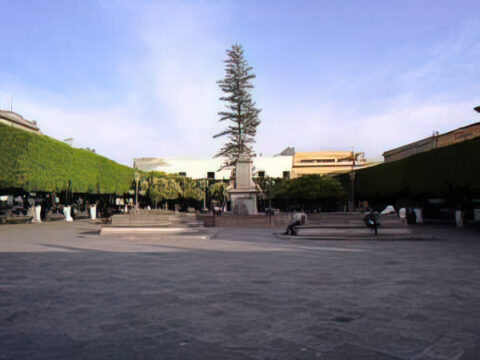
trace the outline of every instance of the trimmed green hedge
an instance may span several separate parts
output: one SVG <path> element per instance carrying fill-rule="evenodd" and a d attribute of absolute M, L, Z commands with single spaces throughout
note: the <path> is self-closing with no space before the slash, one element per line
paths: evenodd
<path fill-rule="evenodd" d="M 413 197 L 424 195 L 449 194 L 453 193 L 466 194 L 480 194 L 480 137 L 471 140 L 417 154 L 404 159 L 356 171 L 355 184 L 357 195 L 363 199 L 397 196 Z"/>
<path fill-rule="evenodd" d="M 29 132 L 6 125 L 0 123 L 0 188 L 21 188 L 27 191 L 61 191 L 67 188 L 70 180 L 72 192 L 87 193 L 123 193 L 128 192 L 134 180 L 134 169 L 119 164 L 104 157 L 83 149 L 76 149 L 64 143 L 44 135 Z"/>

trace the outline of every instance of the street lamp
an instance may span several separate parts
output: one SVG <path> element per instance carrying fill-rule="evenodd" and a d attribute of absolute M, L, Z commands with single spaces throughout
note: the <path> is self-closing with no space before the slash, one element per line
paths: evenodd
<path fill-rule="evenodd" d="M 352 166 L 350 174 L 351 184 L 351 196 L 350 211 L 354 211 L 355 205 L 355 188 L 354 184 L 355 178 L 355 154 L 352 150 Z"/>
<path fill-rule="evenodd" d="M 480 113 L 480 106 L 478 106 L 474 108 L 475 111 Z"/>
<path fill-rule="evenodd" d="M 135 199 L 135 209 L 138 210 L 138 186 L 140 178 L 140 176 L 138 172 L 135 172 L 136 191 L 135 194 L 136 194 Z"/>

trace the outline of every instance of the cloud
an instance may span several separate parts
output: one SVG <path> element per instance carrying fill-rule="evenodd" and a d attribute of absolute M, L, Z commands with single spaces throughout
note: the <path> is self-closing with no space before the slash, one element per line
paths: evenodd
<path fill-rule="evenodd" d="M 406 96 L 395 98 L 382 109 L 377 110 L 375 114 L 365 114 L 348 109 L 336 108 L 329 104 L 311 106 L 307 108 L 302 106 L 280 110 L 268 113 L 268 117 L 275 122 L 276 126 L 266 125 L 259 132 L 257 147 L 260 152 L 267 153 L 276 148 L 278 152 L 287 146 L 293 146 L 299 151 L 346 150 L 365 151 L 367 158 L 379 158 L 384 151 L 430 136 L 435 131 L 445 132 L 468 124 L 477 121 L 473 108 L 475 104 L 480 104 L 480 95 L 463 101 L 443 101 L 439 99 L 427 101 L 422 101 Z"/>
<path fill-rule="evenodd" d="M 279 100 L 277 95 L 265 98 L 262 114 L 264 121 L 259 130 L 257 145 L 259 152 L 279 151 L 287 146 L 294 146 L 298 151 L 346 150 L 365 151 L 367 158 L 379 158 L 384 151 L 430 136 L 434 131 L 445 132 L 478 121 L 478 114 L 473 112 L 473 107 L 480 105 L 480 85 L 471 79 L 480 76 L 480 64 L 476 60 L 480 55 L 480 27 L 478 22 L 461 25 L 449 38 L 442 39 L 422 51 L 424 56 L 421 61 L 393 61 L 374 68 L 370 73 L 362 73 L 355 77 L 346 79 L 339 76 L 337 84 L 330 88 L 330 95 L 321 97 L 326 89 L 303 94 L 295 99 Z"/>
<path fill-rule="evenodd" d="M 212 136 L 226 124 L 219 124 L 217 113 L 222 105 L 218 99 L 220 93 L 215 81 L 223 77 L 223 61 L 226 48 L 235 41 L 230 30 L 234 17 L 234 10 L 228 2 L 160 2 L 116 2 L 104 8 L 105 16 L 113 9 L 122 13 L 123 25 L 135 44 L 129 57 L 119 59 L 112 67 L 118 68 L 118 88 L 113 98 L 112 89 L 96 87 L 77 89 L 75 93 L 67 95 L 30 86 L 27 79 L 14 78 L 15 74 L 0 74 L 0 107 L 9 107 L 9 92 L 14 93 L 14 109 L 27 118 L 37 120 L 44 133 L 59 139 L 74 137 L 74 145 L 96 149 L 99 153 L 128 165 L 136 157 L 165 157 L 180 156 L 211 157 L 221 146 L 223 139 L 212 140 Z M 388 149 L 429 136 L 435 130 L 444 132 L 477 120 L 472 108 L 480 103 L 480 86 L 464 80 L 480 74 L 474 55 L 480 55 L 478 27 L 469 24 L 450 37 L 434 44 L 424 51 L 425 59 L 416 63 L 402 61 L 374 66 L 370 73 L 364 72 L 356 77 L 337 75 L 339 81 L 330 88 L 302 90 L 302 84 L 282 84 L 288 88 L 275 87 L 276 67 L 263 68 L 264 73 L 257 73 L 255 98 L 262 110 L 256 150 L 265 154 L 277 153 L 288 146 L 294 146 L 299 150 L 346 150 L 365 151 L 367 158 L 377 157 Z M 453 69 L 457 72 L 449 77 L 457 85 L 452 88 L 442 76 Z M 261 47 L 265 54 L 255 54 L 256 58 L 269 57 L 268 43 Z M 444 86 L 436 86 L 442 80 Z M 389 88 L 388 94 L 381 92 Z"/>
<path fill-rule="evenodd" d="M 77 98 L 82 97 L 82 105 L 63 95 L 29 87 L 27 83 L 10 76 L 3 76 L 3 89 L 10 89 L 14 94 L 14 109 L 28 118 L 37 120 L 44 133 L 59 139 L 74 137 L 76 146 L 88 146 L 109 157 L 129 165 L 134 157 L 153 156 L 195 155 L 212 156 L 220 145 L 211 138 L 218 130 L 217 114 L 220 105 L 218 101 L 219 91 L 215 81 L 222 77 L 225 44 L 217 39 L 213 29 L 221 25 L 221 18 L 228 19 L 228 9 L 218 6 L 183 3 L 179 5 L 173 2 L 151 3 L 145 2 L 132 6 L 126 3 L 118 3 L 131 16 L 125 26 L 130 28 L 137 45 L 138 54 L 133 55 L 125 63 L 111 64 L 119 69 L 120 83 L 128 88 L 118 100 L 99 103 L 94 99 L 109 98 L 108 89 L 95 89 L 95 93 L 90 93 L 92 106 L 81 106 L 88 102 L 88 89 L 79 89 Z M 5 93 L 0 104 L 9 102 L 9 95 Z M 211 17 L 217 17 L 217 22 L 212 22 Z"/>
<path fill-rule="evenodd" d="M 216 81 L 223 76 L 223 57 L 227 41 L 221 39 L 220 30 L 229 16 L 230 10 L 222 5 L 182 3 L 166 3 L 160 6 L 149 4 L 140 7 L 136 21 L 139 25 L 135 29 L 145 48 L 145 56 L 142 60 L 142 82 L 136 84 L 136 88 L 146 87 L 149 93 L 144 95 L 150 99 L 157 114 L 164 116 L 163 123 L 167 123 L 173 134 L 178 134 L 177 155 L 199 153 L 210 157 L 219 145 L 211 138 L 219 129 L 217 113 L 221 107 L 218 101 L 220 94 Z M 184 154 L 182 148 L 189 149 Z M 176 155 L 167 150 L 168 155 Z M 217 19 L 213 23 L 212 18 Z"/>

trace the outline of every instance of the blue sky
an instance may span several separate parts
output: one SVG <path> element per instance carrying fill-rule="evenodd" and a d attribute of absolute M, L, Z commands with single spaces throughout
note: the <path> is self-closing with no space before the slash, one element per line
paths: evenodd
<path fill-rule="evenodd" d="M 27 118 L 37 120 L 43 132 L 58 139 L 73 137 L 75 146 L 93 147 L 100 153 L 128 165 L 133 157 L 212 156 L 219 148 L 223 140 L 210 137 L 222 128 L 216 114 L 221 108 L 216 80 L 222 78 L 225 49 L 235 43 L 241 43 L 257 75 L 254 97 L 262 110 L 256 145 L 257 152 L 265 154 L 277 153 L 287 146 L 295 146 L 299 150 L 346 150 L 365 151 L 367 158 L 378 158 L 385 150 L 431 135 L 433 130 L 446 131 L 480 120 L 472 108 L 480 103 L 480 2 L 476 1 L 210 1 L 16 1 L 0 0 L 2 19 L 0 25 L 0 108 L 9 108 L 11 93 L 15 110 Z"/>

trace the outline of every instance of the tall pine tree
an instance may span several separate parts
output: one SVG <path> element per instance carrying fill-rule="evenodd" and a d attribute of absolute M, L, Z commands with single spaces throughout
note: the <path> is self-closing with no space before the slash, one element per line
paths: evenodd
<path fill-rule="evenodd" d="M 251 147 L 255 141 L 256 130 L 260 122 L 258 115 L 261 110 L 257 108 L 255 103 L 252 98 L 251 92 L 254 87 L 251 82 L 256 77 L 244 57 L 244 52 L 241 45 L 235 44 L 232 48 L 227 50 L 227 59 L 224 61 L 226 74 L 224 79 L 217 82 L 224 94 L 220 99 L 225 102 L 225 110 L 218 113 L 220 117 L 219 121 L 230 121 L 227 129 L 215 135 L 214 138 L 223 136 L 227 136 L 228 141 L 214 157 L 225 157 L 225 166 L 234 165 L 240 156 L 251 158 L 256 155 Z"/>

